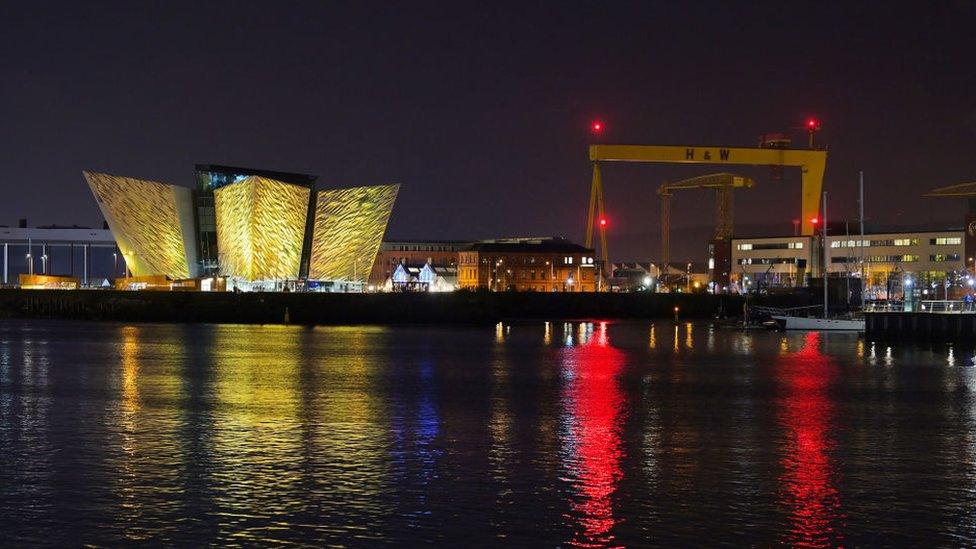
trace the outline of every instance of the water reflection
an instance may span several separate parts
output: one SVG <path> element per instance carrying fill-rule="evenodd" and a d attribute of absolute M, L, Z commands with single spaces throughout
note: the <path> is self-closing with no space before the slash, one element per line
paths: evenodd
<path fill-rule="evenodd" d="M 571 519 L 576 525 L 575 534 L 570 543 L 577 546 L 594 547 L 612 543 L 614 539 L 613 529 L 618 520 L 614 514 L 613 497 L 622 475 L 621 462 L 624 456 L 621 440 L 621 424 L 625 412 L 624 399 L 616 378 L 622 367 L 623 359 L 622 353 L 610 344 L 606 323 L 601 323 L 595 337 L 578 346 L 565 349 L 561 357 L 561 364 L 568 382 L 564 393 L 565 411 L 563 434 L 566 457 L 564 465 L 567 474 L 573 481 L 575 494 L 571 502 Z M 591 324 L 585 332 L 590 333 L 593 329 Z"/>
<path fill-rule="evenodd" d="M 750 332 L 702 324 L 563 322 L 467 327 L 337 328 L 11 323 L 0 323 L 0 546 L 69 545 L 413 545 L 422 542 L 450 545 L 585 546 L 840 545 L 971 545 L 975 542 L 976 378 L 971 344 L 928 348 L 849 337 Z"/>
<path fill-rule="evenodd" d="M 783 450 L 782 463 L 785 472 L 781 479 L 782 487 L 782 504 L 789 509 L 791 526 L 785 541 L 791 545 L 803 547 L 839 546 L 842 540 L 838 529 L 843 518 L 839 494 L 834 484 L 835 471 L 830 455 L 834 445 L 833 431 L 833 407 L 829 393 L 830 383 L 837 369 L 826 356 L 821 353 L 821 333 L 807 332 L 800 351 L 782 356 L 777 367 L 777 375 L 782 389 L 780 420 L 785 431 L 786 439 Z"/>

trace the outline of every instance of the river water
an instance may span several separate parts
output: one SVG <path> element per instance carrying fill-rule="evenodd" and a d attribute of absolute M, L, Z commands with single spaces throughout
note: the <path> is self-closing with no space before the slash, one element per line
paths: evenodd
<path fill-rule="evenodd" d="M 746 332 L 707 324 L 563 322 L 470 327 L 321 327 L 218 325 L 129 325 L 105 323 L 2 321 L 0 330 L 0 545 L 239 544 L 404 545 L 430 541 L 461 547 L 503 543 L 539 546 L 799 545 L 824 546 L 877 544 L 943 546 L 976 545 L 976 370 L 972 348 L 877 342 L 852 334 Z"/>

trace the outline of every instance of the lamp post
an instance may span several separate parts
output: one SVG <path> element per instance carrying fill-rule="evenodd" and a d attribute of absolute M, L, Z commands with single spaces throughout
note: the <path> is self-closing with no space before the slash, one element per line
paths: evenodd
<path fill-rule="evenodd" d="M 29 251 L 26 255 L 28 274 L 32 275 L 33 273 L 33 267 L 32 256 L 30 252 Z"/>
<path fill-rule="evenodd" d="M 692 265 L 693 264 L 689 263 L 687 264 L 686 279 L 686 293 L 690 293 L 691 286 L 691 282 L 690 273 Z"/>
<path fill-rule="evenodd" d="M 118 271 L 118 254 L 117 252 L 113 252 L 113 278 L 117 277 Z"/>
<path fill-rule="evenodd" d="M 48 257 L 46 253 L 41 256 L 42 262 L 42 274 L 47 274 L 47 263 Z"/>

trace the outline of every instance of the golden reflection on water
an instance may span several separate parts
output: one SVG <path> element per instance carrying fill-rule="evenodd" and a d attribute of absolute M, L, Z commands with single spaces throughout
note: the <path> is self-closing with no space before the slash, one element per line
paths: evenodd
<path fill-rule="evenodd" d="M 656 349 L 657 344 L 656 337 L 656 324 L 651 324 L 649 334 L 649 346 L 651 350 Z"/>
<path fill-rule="evenodd" d="M 116 472 L 112 477 L 119 507 L 116 515 L 125 540 L 145 541 L 177 531 L 178 525 L 159 520 L 175 505 L 175 495 L 184 477 L 185 460 L 180 443 L 178 410 L 174 406 L 146 408 L 145 400 L 171 401 L 180 399 L 182 385 L 179 365 L 183 352 L 180 342 L 172 338 L 154 339 L 151 328 L 142 326 L 124 326 L 120 329 L 119 398 L 114 431 L 119 440 L 108 440 L 106 447 L 114 450 L 107 459 Z M 148 370 L 143 364 L 143 356 L 157 357 Z"/>

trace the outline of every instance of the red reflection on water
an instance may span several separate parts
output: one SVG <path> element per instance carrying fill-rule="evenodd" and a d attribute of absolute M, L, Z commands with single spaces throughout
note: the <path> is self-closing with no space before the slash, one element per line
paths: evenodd
<path fill-rule="evenodd" d="M 620 463 L 624 455 L 622 447 L 620 430 L 623 417 L 623 395 L 615 378 L 622 366 L 622 353 L 610 345 L 605 323 L 600 323 L 597 333 L 583 345 L 565 349 L 563 357 L 564 373 L 569 379 L 565 395 L 568 424 L 566 439 L 568 450 L 565 466 L 573 479 L 578 494 L 570 502 L 572 513 L 570 517 L 576 524 L 576 534 L 570 543 L 577 546 L 592 547 L 612 544 L 614 537 L 612 529 L 619 519 L 615 518 L 612 499 L 622 474 Z"/>
<path fill-rule="evenodd" d="M 834 470 L 829 453 L 834 444 L 830 428 L 834 413 L 829 394 L 829 383 L 837 369 L 820 350 L 820 332 L 808 332 L 801 351 L 780 356 L 777 374 L 784 391 L 781 401 L 780 419 L 787 438 L 783 452 L 782 462 L 783 468 L 781 502 L 790 512 L 791 529 L 787 543 L 802 547 L 821 547 L 838 546 L 843 539 L 838 529 L 843 518 L 838 490 L 833 484 Z"/>

